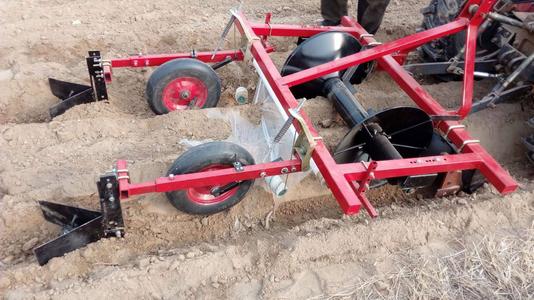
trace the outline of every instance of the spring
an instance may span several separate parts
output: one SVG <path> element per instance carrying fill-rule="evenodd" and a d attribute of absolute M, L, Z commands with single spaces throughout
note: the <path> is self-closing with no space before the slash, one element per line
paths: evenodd
<path fill-rule="evenodd" d="M 526 58 L 526 56 L 516 49 L 509 45 L 505 45 L 501 50 L 498 57 L 499 62 L 504 66 L 507 72 L 513 72 Z"/>

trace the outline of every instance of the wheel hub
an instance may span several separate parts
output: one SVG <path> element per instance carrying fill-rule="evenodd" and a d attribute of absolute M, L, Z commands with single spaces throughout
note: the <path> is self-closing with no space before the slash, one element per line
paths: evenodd
<path fill-rule="evenodd" d="M 208 95 L 208 91 L 206 86 L 200 79 L 193 77 L 180 77 L 170 81 L 163 91 L 163 103 L 169 111 L 189 109 L 193 107 L 202 108 L 206 102 Z"/>
<path fill-rule="evenodd" d="M 238 191 L 238 186 L 236 185 L 233 187 L 230 186 L 226 189 L 218 185 L 213 185 L 187 189 L 187 194 L 190 200 L 199 204 L 206 205 L 210 205 L 218 203 L 225 201 L 234 195 Z M 215 164 L 217 165 L 210 165 L 198 171 L 200 172 L 211 171 L 230 168 L 232 167 L 227 165 Z"/>
<path fill-rule="evenodd" d="M 182 99 L 188 99 L 190 96 L 190 92 L 189 90 L 185 90 L 180 93 Z"/>

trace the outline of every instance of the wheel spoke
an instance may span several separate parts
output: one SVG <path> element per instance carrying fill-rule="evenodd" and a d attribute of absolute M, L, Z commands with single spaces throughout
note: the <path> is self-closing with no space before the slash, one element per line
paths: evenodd
<path fill-rule="evenodd" d="M 358 148 L 364 148 L 362 147 L 366 145 L 366 143 L 363 143 L 353 146 L 350 147 L 336 152 L 335 151 L 334 156 L 335 156 L 341 153 L 342 153 Z"/>
<path fill-rule="evenodd" d="M 432 121 L 430 119 L 408 127 L 397 131 L 387 135 L 391 137 L 397 134 L 405 132 L 420 126 L 430 122 Z"/>
<path fill-rule="evenodd" d="M 426 148 L 422 147 L 411 146 L 407 145 L 397 144 L 393 143 L 391 144 L 395 147 L 398 147 L 410 149 L 419 150 L 426 150 Z"/>

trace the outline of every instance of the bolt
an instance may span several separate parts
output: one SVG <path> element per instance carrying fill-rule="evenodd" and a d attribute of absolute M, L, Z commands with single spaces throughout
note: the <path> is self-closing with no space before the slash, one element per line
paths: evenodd
<path fill-rule="evenodd" d="M 371 179 L 375 179 L 375 175 L 374 172 L 370 172 L 369 174 L 369 178 Z"/>
<path fill-rule="evenodd" d="M 174 179 L 175 174 L 174 176 L 174 174 L 169 174 L 168 178 L 169 176 L 169 179 Z"/>
<path fill-rule="evenodd" d="M 116 231 L 115 234 L 117 238 L 121 238 L 122 234 L 122 232 L 120 231 Z"/>
<path fill-rule="evenodd" d="M 267 173 L 264 171 L 263 170 L 260 174 L 261 179 L 262 178 L 266 177 Z"/>
<path fill-rule="evenodd" d="M 289 172 L 289 169 L 287 168 L 282 168 L 281 171 L 282 174 L 285 174 Z"/>
<path fill-rule="evenodd" d="M 115 201 L 115 198 L 112 196 L 111 196 L 107 199 L 111 202 Z"/>
<path fill-rule="evenodd" d="M 185 90 L 180 93 L 180 97 L 183 99 L 188 99 L 190 96 L 190 92 L 187 90 Z"/>
<path fill-rule="evenodd" d="M 473 15 L 478 11 L 479 7 L 479 5 L 475 4 L 474 4 L 470 6 L 468 10 L 471 15 Z"/>
<path fill-rule="evenodd" d="M 111 189 L 113 185 L 111 184 L 113 183 L 107 183 L 106 186 L 107 189 Z"/>
<path fill-rule="evenodd" d="M 297 169 L 294 165 L 291 169 L 291 172 L 296 172 L 297 170 Z"/>

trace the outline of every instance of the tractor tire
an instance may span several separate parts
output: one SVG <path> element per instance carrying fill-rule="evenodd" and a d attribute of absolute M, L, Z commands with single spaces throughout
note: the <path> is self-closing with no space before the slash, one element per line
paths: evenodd
<path fill-rule="evenodd" d="M 463 0 L 431 0 L 430 4 L 422 10 L 423 17 L 422 30 L 428 30 L 443 25 L 455 20 L 459 14 L 465 1 Z M 445 62 L 456 56 L 464 46 L 467 32 L 463 31 L 456 34 L 444 37 L 428 43 L 421 46 L 423 59 L 428 62 Z M 497 46 L 491 42 L 492 38 L 495 34 L 498 28 L 499 24 L 496 22 L 490 26 L 484 32 L 479 34 L 477 44 L 477 56 L 480 57 L 485 53 L 491 53 L 499 49 Z"/>
<path fill-rule="evenodd" d="M 149 105 L 153 112 L 157 114 L 165 114 L 175 110 L 183 110 L 197 108 L 204 108 L 215 107 L 219 100 L 221 93 L 221 82 L 215 71 L 208 65 L 198 60 L 186 58 L 187 59 L 177 59 L 166 62 L 157 68 L 151 75 L 148 81 L 146 89 L 146 97 Z"/>
<path fill-rule="evenodd" d="M 461 8 L 463 0 L 432 0 L 429 5 L 422 10 L 423 16 L 423 22 L 422 26 L 423 30 L 431 29 L 448 23 L 454 20 L 457 16 Z M 454 57 L 461 49 L 465 42 L 465 32 L 461 32 L 454 35 L 447 36 L 433 41 L 429 43 L 425 44 L 421 47 L 424 60 L 430 62 L 442 62 L 447 61 Z"/>
<path fill-rule="evenodd" d="M 178 157 L 168 171 L 167 176 L 174 175 L 188 174 L 205 171 L 229 168 L 234 168 L 233 163 L 237 161 L 244 165 L 254 165 L 254 160 L 250 153 L 240 146 L 229 142 L 218 142 L 210 142 L 193 147 Z M 169 192 L 166 193 L 167 198 L 173 206 L 179 210 L 190 214 L 205 215 L 209 215 L 217 213 L 227 209 L 240 202 L 253 184 L 255 180 L 248 180 L 238 183 L 238 185 L 219 195 L 213 195 L 212 193 L 214 186 L 210 186 L 191 188 Z"/>

